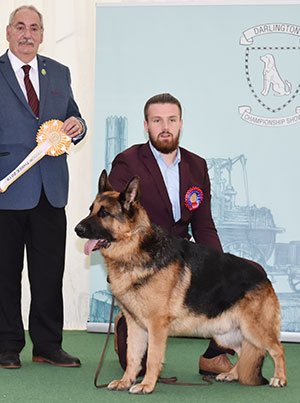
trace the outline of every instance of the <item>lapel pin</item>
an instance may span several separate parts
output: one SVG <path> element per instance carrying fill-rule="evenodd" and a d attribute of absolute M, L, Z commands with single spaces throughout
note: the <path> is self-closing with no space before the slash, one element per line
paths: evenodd
<path fill-rule="evenodd" d="M 44 69 L 42 69 L 41 72 L 44 77 L 46 74 L 46 70 Z"/>

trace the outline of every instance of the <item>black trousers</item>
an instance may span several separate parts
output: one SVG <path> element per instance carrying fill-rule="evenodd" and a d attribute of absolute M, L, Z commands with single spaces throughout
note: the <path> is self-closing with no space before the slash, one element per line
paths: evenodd
<path fill-rule="evenodd" d="M 27 264 L 31 295 L 31 301 L 29 317 L 29 331 L 35 352 L 47 352 L 60 347 L 62 342 L 63 314 L 62 282 L 65 262 L 66 224 L 65 209 L 52 207 L 46 197 L 43 190 L 40 200 L 35 208 L 27 210 L 0 210 L 0 343 L 0 351 L 12 350 L 20 352 L 25 344 L 24 330 L 21 313 L 21 285 L 24 253 L 26 249 Z"/>

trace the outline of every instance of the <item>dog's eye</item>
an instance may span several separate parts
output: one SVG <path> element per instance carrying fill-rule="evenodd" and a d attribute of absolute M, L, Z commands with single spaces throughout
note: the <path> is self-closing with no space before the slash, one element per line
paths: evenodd
<path fill-rule="evenodd" d="M 106 209 L 102 206 L 97 214 L 97 216 L 100 216 L 98 217 L 104 218 L 108 216 L 111 216 L 111 214 L 105 210 Z"/>

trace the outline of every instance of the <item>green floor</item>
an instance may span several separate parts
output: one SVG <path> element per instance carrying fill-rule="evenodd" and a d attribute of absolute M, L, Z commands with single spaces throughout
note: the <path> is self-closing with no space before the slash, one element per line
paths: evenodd
<path fill-rule="evenodd" d="M 83 365 L 79 368 L 61 368 L 52 366 L 48 364 L 32 363 L 31 358 L 31 344 L 29 340 L 21 355 L 22 368 L 17 370 L 0 369 L 0 403 L 49 403 L 79 402 L 86 403 L 142 402 L 160 402 L 181 403 L 185 401 L 191 402 L 220 403 L 226 402 L 231 403 L 263 402 L 274 403 L 298 403 L 300 399 L 300 385 L 299 381 L 300 363 L 300 344 L 290 343 L 284 343 L 286 352 L 288 383 L 287 388 L 275 389 L 268 386 L 252 387 L 244 386 L 238 383 L 214 383 L 209 386 L 173 386 L 161 384 L 157 384 L 155 391 L 149 395 L 131 395 L 126 392 L 112 392 L 105 389 L 96 389 L 93 383 L 95 374 L 105 340 L 106 334 L 89 333 L 82 331 L 64 331 L 64 349 L 70 353 L 79 356 Z M 208 343 L 206 340 L 169 338 L 166 359 L 162 375 L 166 377 L 175 376 L 182 382 L 200 382 L 201 378 L 198 374 L 198 362 L 199 356 L 205 349 Z M 100 374 L 99 383 L 107 383 L 122 376 L 122 372 L 113 349 L 113 336 L 111 336 L 102 371 Z M 273 363 L 267 356 L 263 370 L 264 376 L 269 379 L 273 372 Z"/>

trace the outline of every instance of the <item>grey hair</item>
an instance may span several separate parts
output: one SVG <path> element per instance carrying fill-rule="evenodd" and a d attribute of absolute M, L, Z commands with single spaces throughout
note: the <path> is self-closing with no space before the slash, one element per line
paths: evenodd
<path fill-rule="evenodd" d="M 43 17 L 41 13 L 37 10 L 35 6 L 31 5 L 27 6 L 28 5 L 24 5 L 17 8 L 10 14 L 9 21 L 9 25 L 12 26 L 14 19 L 16 13 L 21 10 L 26 9 L 36 12 L 38 14 L 40 21 L 40 27 L 43 28 Z"/>

